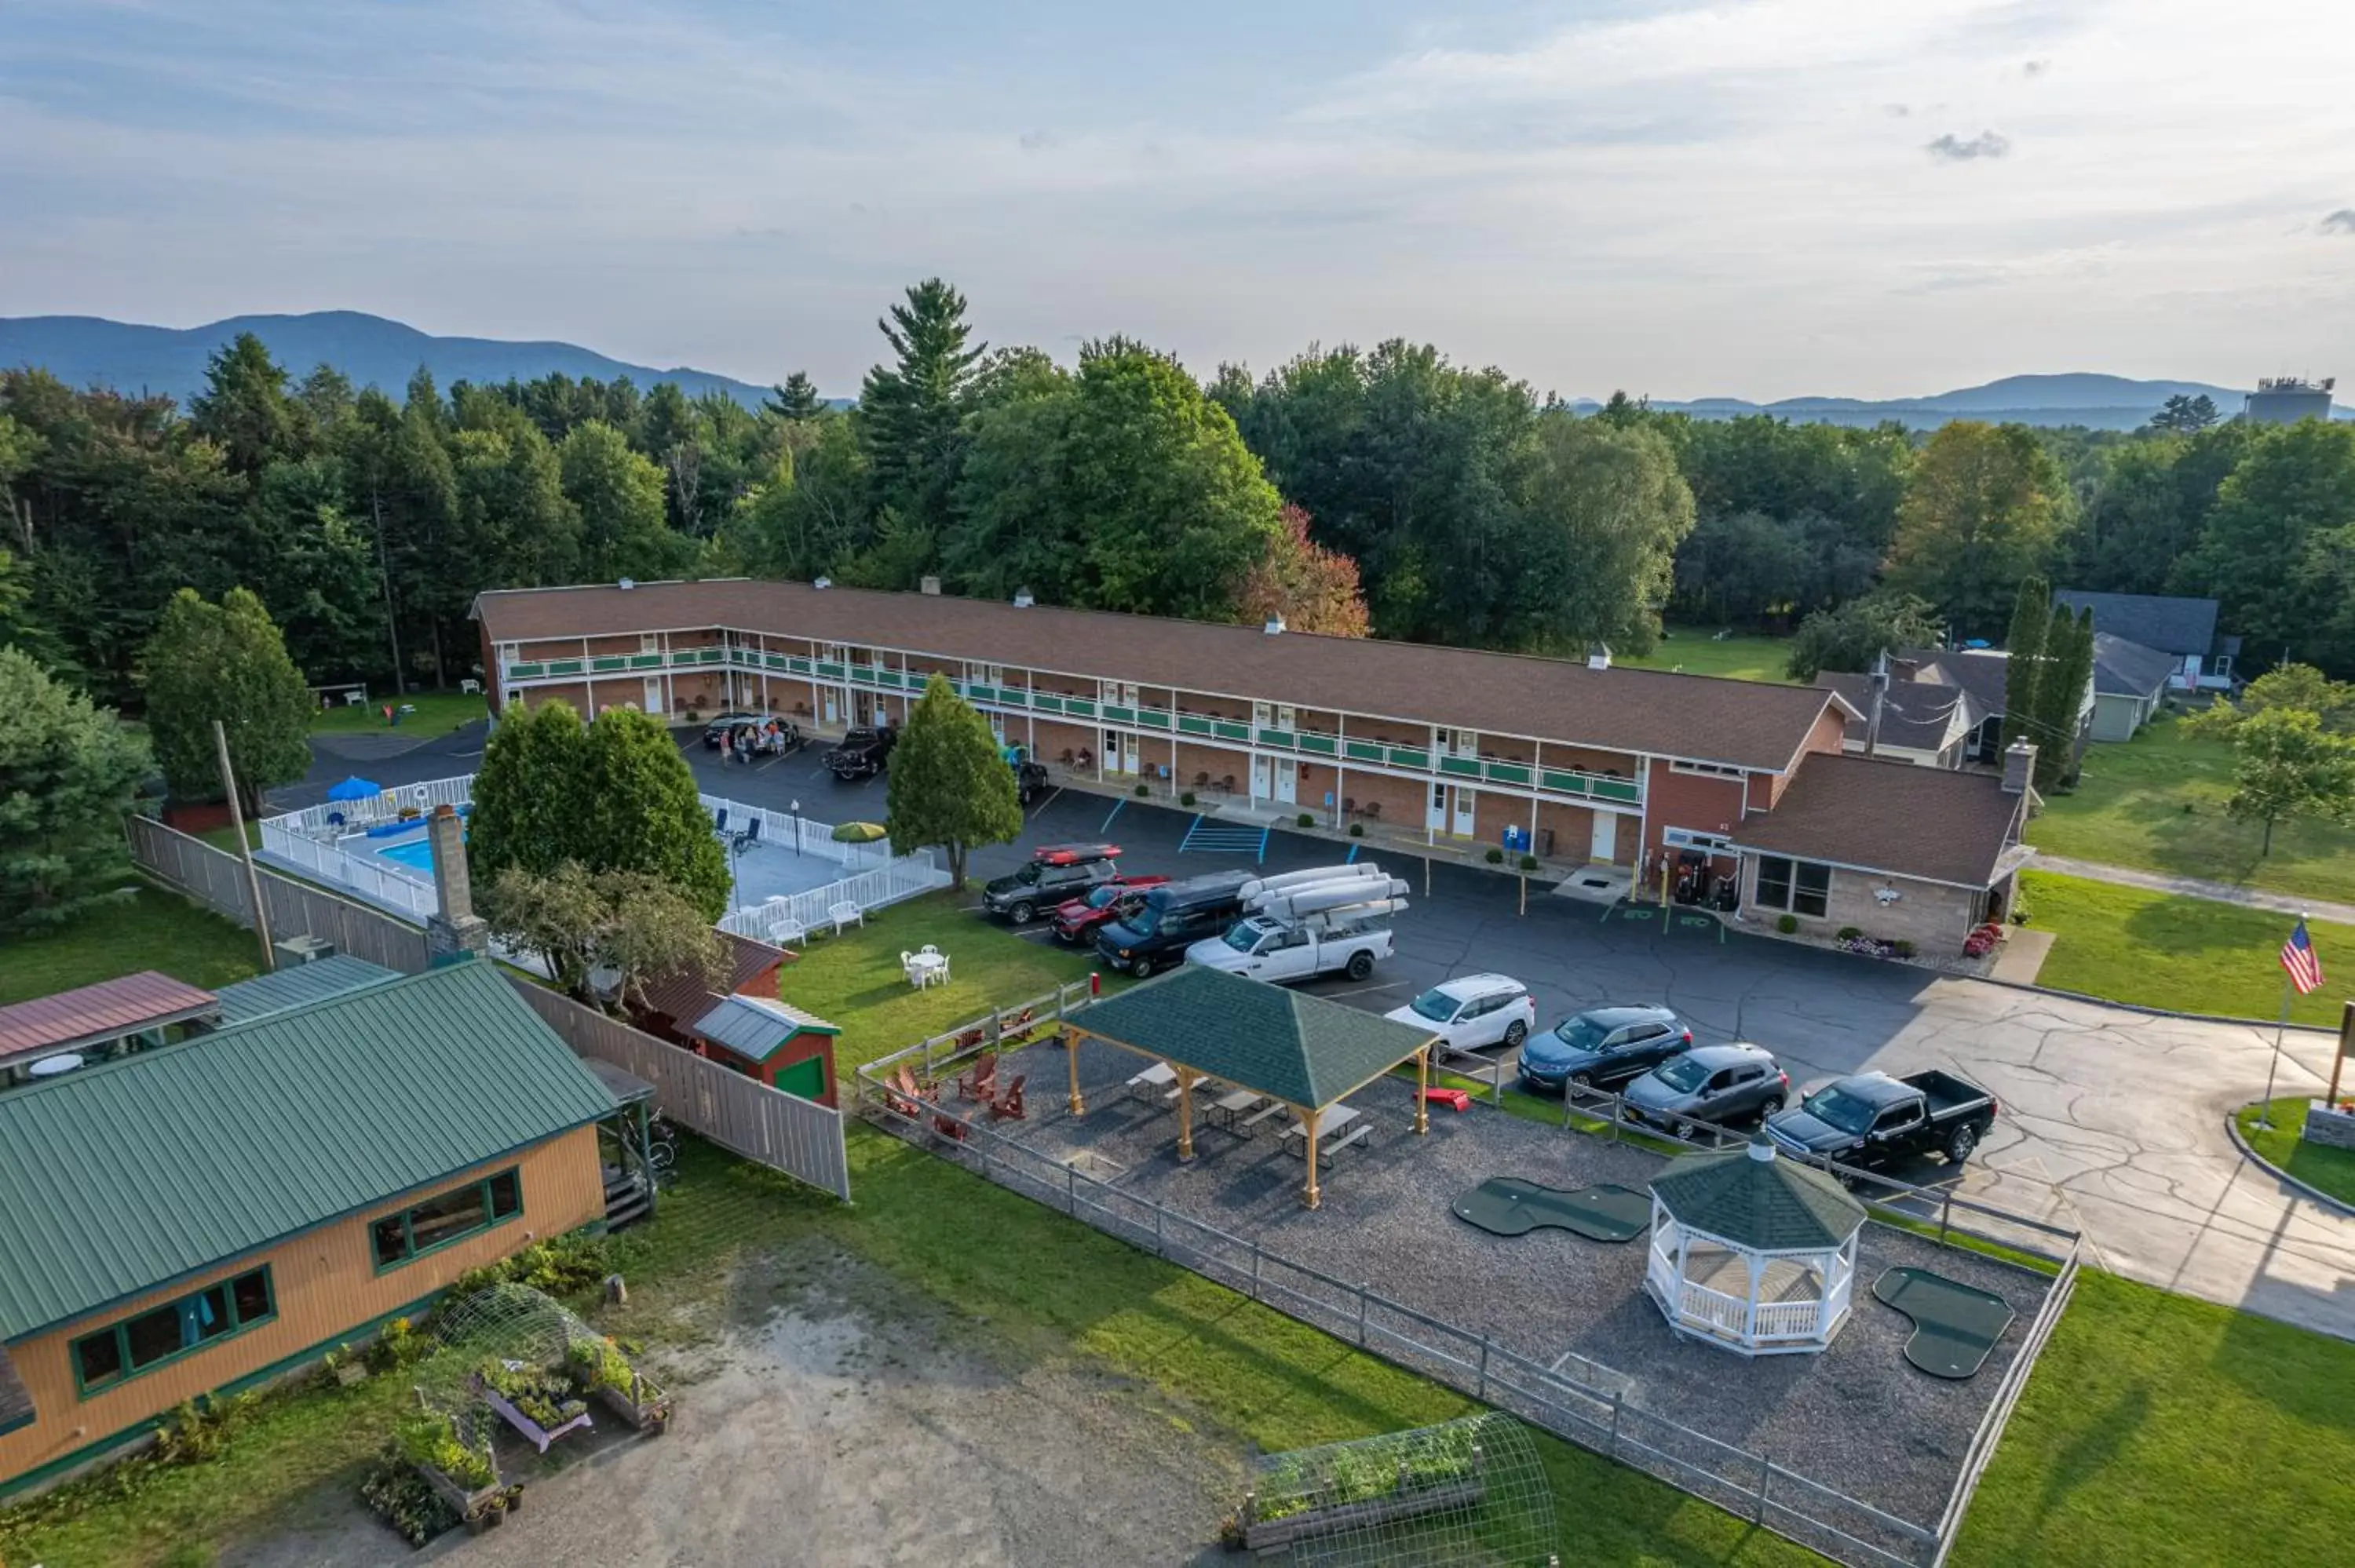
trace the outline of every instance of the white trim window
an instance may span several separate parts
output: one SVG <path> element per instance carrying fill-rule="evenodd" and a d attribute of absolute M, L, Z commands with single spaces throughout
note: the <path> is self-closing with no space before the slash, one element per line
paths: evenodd
<path fill-rule="evenodd" d="M 1746 779 L 1748 770 L 1741 768 L 1710 763 L 1670 760 L 1671 773 L 1713 776 L 1737 779 Z"/>
<path fill-rule="evenodd" d="M 1664 845 L 1672 848 L 1689 848 L 1722 854 L 1734 853 L 1730 839 L 1721 834 L 1709 833 L 1671 826 L 1664 826 L 1661 834 Z"/>
<path fill-rule="evenodd" d="M 1755 907 L 1786 912 L 1805 917 L 1824 918 L 1828 913 L 1832 868 L 1827 864 L 1772 855 L 1759 855 L 1752 901 Z"/>

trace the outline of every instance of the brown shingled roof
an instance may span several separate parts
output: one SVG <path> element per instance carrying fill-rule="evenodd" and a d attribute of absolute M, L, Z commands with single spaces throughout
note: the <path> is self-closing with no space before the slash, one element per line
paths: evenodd
<path fill-rule="evenodd" d="M 218 1001 L 214 994 L 155 971 L 143 972 L 0 1008 L 0 1065 L 117 1039 L 149 1029 L 218 1012 Z"/>
<path fill-rule="evenodd" d="M 1973 887 L 1986 887 L 2002 873 L 2024 797 L 2006 793 L 1994 775 L 1918 767 L 1906 762 L 1810 753 L 1770 814 L 1746 821 L 1732 837 L 1740 849 Z"/>
<path fill-rule="evenodd" d="M 761 975 L 781 964 L 789 956 L 784 949 L 724 931 L 719 934 L 728 948 L 726 970 L 718 988 L 710 987 L 700 973 L 674 973 L 651 979 L 642 988 L 645 1014 L 660 1013 L 669 1018 L 683 1030 L 708 1011 L 716 1000 L 742 990 Z"/>
<path fill-rule="evenodd" d="M 931 655 L 1217 693 L 1569 743 L 1766 769 L 1786 768 L 1831 696 L 1807 688 L 1621 668 L 1593 672 L 1582 662 L 1374 640 L 1353 640 L 1166 619 L 963 599 L 744 579 L 484 592 L 475 610 L 496 642 L 717 628 L 883 647 Z"/>

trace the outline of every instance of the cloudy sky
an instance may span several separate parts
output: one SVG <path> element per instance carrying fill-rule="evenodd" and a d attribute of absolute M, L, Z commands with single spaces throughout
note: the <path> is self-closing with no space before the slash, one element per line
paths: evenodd
<path fill-rule="evenodd" d="M 1201 0 L 1178 7 L 1015 0 L 942 5 L 706 0 L 655 8 L 597 0 L 0 0 L 0 314 L 79 313 L 186 326 L 240 312 L 360 308 L 440 333 L 569 339 L 630 360 L 771 380 L 799 367 L 844 395 L 880 348 L 873 319 L 900 287 L 938 272 L 965 290 L 983 334 L 1068 355 L 1082 338 L 1124 332 L 1176 352 L 1202 375 L 1229 359 L 1263 369 L 1307 344 L 1409 335 L 1568 394 L 1907 396 L 2024 371 L 2092 370 L 2244 384 L 2262 373 L 2355 374 L 2355 34 L 2343 0 L 1711 0 L 1433 6 L 1394 0 Z"/>

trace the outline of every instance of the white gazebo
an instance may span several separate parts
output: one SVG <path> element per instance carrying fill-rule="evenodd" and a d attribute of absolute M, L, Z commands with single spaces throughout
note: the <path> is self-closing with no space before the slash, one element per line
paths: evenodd
<path fill-rule="evenodd" d="M 1763 1137 L 1742 1151 L 1682 1156 L 1649 1183 L 1654 1208 L 1646 1287 L 1675 1330 L 1749 1356 L 1824 1351 L 1848 1317 L 1856 1266 L 1857 1239 L 1867 1213 L 1830 1175 L 1781 1158 Z"/>

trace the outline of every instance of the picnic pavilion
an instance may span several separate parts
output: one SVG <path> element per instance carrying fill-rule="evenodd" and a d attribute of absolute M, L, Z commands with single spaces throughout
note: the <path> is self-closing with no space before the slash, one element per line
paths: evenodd
<path fill-rule="evenodd" d="M 1256 1094 L 1293 1110 L 1305 1134 L 1305 1207 L 1319 1207 L 1318 1146 L 1322 1123 L 1347 1097 L 1412 1060 L 1417 1067 L 1414 1132 L 1428 1132 L 1427 1088 L 1433 1033 L 1341 1004 L 1223 971 L 1188 965 L 1089 1006 L 1067 1018 L 1070 1110 L 1084 1115 L 1076 1046 L 1086 1038 L 1165 1064 L 1174 1072 L 1180 1160 L 1193 1159 L 1193 1092 L 1207 1080 Z"/>

